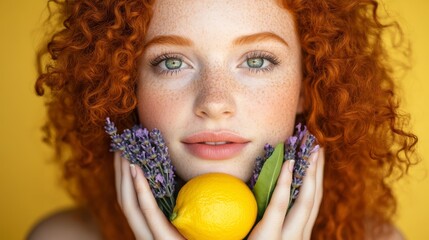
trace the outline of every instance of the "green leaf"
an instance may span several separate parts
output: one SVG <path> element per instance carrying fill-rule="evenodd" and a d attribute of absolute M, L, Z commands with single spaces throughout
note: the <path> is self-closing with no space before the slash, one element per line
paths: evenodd
<path fill-rule="evenodd" d="M 261 219 L 268 205 L 277 182 L 283 162 L 284 150 L 284 144 L 280 143 L 275 147 L 274 151 L 270 157 L 266 160 L 262 168 L 253 190 L 257 202 L 258 208 L 258 220 Z"/>

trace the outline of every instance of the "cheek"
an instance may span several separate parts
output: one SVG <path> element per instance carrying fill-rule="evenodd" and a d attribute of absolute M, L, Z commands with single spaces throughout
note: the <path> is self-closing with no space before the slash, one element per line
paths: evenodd
<path fill-rule="evenodd" d="M 155 89 L 142 85 L 138 90 L 138 113 L 140 122 L 143 126 L 147 128 L 152 129 L 156 127 L 162 131 L 165 130 L 166 126 L 172 125 L 174 122 L 174 117 L 177 113 L 180 108 L 178 106 L 181 101 L 178 100 L 179 96 L 170 92 L 166 90 Z"/>
<path fill-rule="evenodd" d="M 293 132 L 297 110 L 298 102 L 300 94 L 300 81 L 292 81 L 286 83 L 271 87 L 263 92 L 261 96 L 257 97 L 258 101 L 254 102 L 253 111 L 257 117 L 258 126 L 265 126 L 267 133 L 267 142 L 276 142 L 287 139 Z"/>

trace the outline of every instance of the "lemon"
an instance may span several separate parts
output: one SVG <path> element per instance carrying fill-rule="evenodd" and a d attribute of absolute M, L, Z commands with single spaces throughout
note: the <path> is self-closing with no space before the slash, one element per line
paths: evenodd
<path fill-rule="evenodd" d="M 208 173 L 196 177 L 187 182 L 180 191 L 176 200 L 176 205 L 170 218 L 171 222 L 183 236 L 190 240 L 199 239 L 209 240 L 212 239 L 234 240 L 243 239 L 251 229 L 256 219 L 257 211 L 257 204 L 253 194 L 246 184 L 241 180 L 233 176 L 222 173 Z"/>

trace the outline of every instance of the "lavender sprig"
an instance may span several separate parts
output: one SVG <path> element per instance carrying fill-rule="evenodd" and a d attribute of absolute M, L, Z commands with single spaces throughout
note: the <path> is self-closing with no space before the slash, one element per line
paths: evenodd
<path fill-rule="evenodd" d="M 259 157 L 259 156 L 256 158 L 255 165 L 252 176 L 249 183 L 249 187 L 252 189 L 254 188 L 254 184 L 255 185 L 260 173 L 263 166 L 265 162 L 272 154 L 274 150 L 274 147 L 271 145 L 267 143 L 264 147 L 265 154 L 264 157 Z"/>
<path fill-rule="evenodd" d="M 125 129 L 122 134 L 117 134 L 117 129 L 113 122 L 108 117 L 106 120 L 105 131 L 110 135 L 111 141 L 111 151 L 120 151 L 122 156 L 131 163 L 137 165 L 142 169 L 145 176 L 149 183 L 152 192 L 156 199 L 159 206 L 168 218 L 171 214 L 175 205 L 175 198 L 174 193 L 176 184 L 175 179 L 174 168 L 169 157 L 168 149 L 162 136 L 158 129 L 154 129 L 150 131 L 137 125 L 130 129 Z"/>
<path fill-rule="evenodd" d="M 285 161 L 288 160 L 295 160 L 296 156 L 296 151 L 298 147 L 305 135 L 306 131 L 306 126 L 304 126 L 304 130 L 300 130 L 302 126 L 300 122 L 295 128 L 296 130 L 295 134 L 293 136 L 289 137 L 287 141 L 286 142 L 285 151 L 285 155 L 284 157 Z"/>
<path fill-rule="evenodd" d="M 295 137 L 297 137 L 301 143 L 305 136 L 305 142 L 300 145 L 300 150 L 295 156 L 295 157 L 290 159 L 295 159 L 295 164 L 294 164 L 292 181 L 290 193 L 289 205 L 289 209 L 292 207 L 299 194 L 299 190 L 303 183 L 303 179 L 306 173 L 306 171 L 309 166 L 308 158 L 313 152 L 318 150 L 319 146 L 318 145 L 314 146 L 315 138 L 312 134 L 308 133 L 306 126 L 302 129 L 300 123 L 296 127 L 296 132 Z"/>

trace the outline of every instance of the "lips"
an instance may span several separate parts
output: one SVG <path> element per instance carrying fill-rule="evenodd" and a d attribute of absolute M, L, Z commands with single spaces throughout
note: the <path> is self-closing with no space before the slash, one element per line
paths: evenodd
<path fill-rule="evenodd" d="M 250 141 L 234 133 L 227 131 L 223 131 L 215 132 L 207 131 L 205 132 L 200 132 L 189 136 L 182 140 L 188 152 L 197 157 L 202 159 L 213 160 L 224 160 L 232 158 L 240 154 L 243 149 Z"/>

